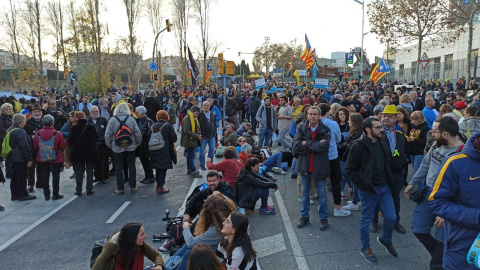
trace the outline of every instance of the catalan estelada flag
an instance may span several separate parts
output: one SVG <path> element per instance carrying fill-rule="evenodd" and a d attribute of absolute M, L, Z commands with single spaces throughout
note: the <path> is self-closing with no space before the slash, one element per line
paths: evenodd
<path fill-rule="evenodd" d="M 292 70 L 293 68 L 293 61 L 294 55 L 292 54 L 290 59 L 289 66 L 289 70 L 288 71 Z"/>
<path fill-rule="evenodd" d="M 315 61 L 314 58 L 315 52 L 314 48 L 312 51 L 312 48 L 309 42 L 307 35 L 305 33 L 305 41 L 306 45 L 304 50 L 302 54 L 301 55 L 301 59 L 305 62 L 306 66 L 306 69 L 310 68 L 313 65 Z"/>
<path fill-rule="evenodd" d="M 314 65 L 316 61 L 315 58 L 315 49 L 313 49 L 313 50 L 307 58 L 306 62 L 305 60 L 306 69 L 308 69 Z"/>
<path fill-rule="evenodd" d="M 211 75 L 213 71 L 212 67 L 211 66 L 207 64 L 207 69 L 205 77 L 205 81 L 208 82 Z"/>
<path fill-rule="evenodd" d="M 382 61 L 379 61 L 373 70 L 370 76 L 370 80 L 373 80 L 375 84 L 376 83 L 384 76 L 385 76 L 387 72 L 383 72 L 379 71 L 379 67 L 383 60 L 382 58 Z M 383 67 L 382 65 L 382 70 L 384 70 Z"/>
<path fill-rule="evenodd" d="M 187 61 L 187 66 L 186 66 L 188 74 L 188 78 L 191 78 L 192 74 L 191 69 Z"/>

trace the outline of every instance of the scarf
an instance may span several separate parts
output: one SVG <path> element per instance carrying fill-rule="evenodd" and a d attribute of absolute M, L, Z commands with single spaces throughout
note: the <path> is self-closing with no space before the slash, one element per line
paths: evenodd
<path fill-rule="evenodd" d="M 192 112 L 190 111 L 188 111 L 188 112 L 190 118 L 191 128 L 193 133 L 195 133 L 195 122 L 199 127 L 200 129 L 200 125 L 198 121 L 198 120 L 199 119 L 194 117 Z"/>

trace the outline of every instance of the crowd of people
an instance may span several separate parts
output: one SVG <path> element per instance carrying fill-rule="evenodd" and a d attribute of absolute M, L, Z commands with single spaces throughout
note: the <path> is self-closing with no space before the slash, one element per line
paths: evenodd
<path fill-rule="evenodd" d="M 77 197 L 83 195 L 83 180 L 86 176 L 86 196 L 94 195 L 93 182 L 108 183 L 111 174 L 116 178 L 115 194 L 124 195 L 126 182 L 132 194 L 138 192 L 136 162 L 138 156 L 145 175 L 142 184 L 156 183 L 157 195 L 169 193 L 165 179 L 168 172 L 178 160 L 175 142 L 179 139 L 186 158 L 186 175 L 197 178 L 206 177 L 208 187 L 193 193 L 187 200 L 181 237 L 171 240 L 158 249 L 166 253 L 176 246 L 181 247 L 174 256 L 180 263 L 177 269 L 195 269 L 196 260 L 209 264 L 214 269 L 223 262 L 227 269 L 260 269 L 247 232 L 248 220 L 245 216 L 246 211 L 254 211 L 256 203 L 260 200 L 259 215 L 275 215 L 277 210 L 268 204 L 269 194 L 278 190 L 277 178 L 291 168 L 291 178 L 297 181 L 298 199 L 301 204 L 297 227 L 302 228 L 310 224 L 310 207 L 318 200 L 319 230 L 328 230 L 328 217 L 349 217 L 352 211 L 361 210 L 359 229 L 362 256 L 367 262 L 378 263 L 369 242 L 369 234 L 379 231 L 379 216 L 383 217 L 383 232 L 376 240 L 394 257 L 399 256 L 392 242 L 393 231 L 406 235 L 400 216 L 402 190 L 405 197 L 417 202 L 411 226 L 414 234 L 431 255 L 430 269 L 474 269 L 475 262 L 469 257 L 480 228 L 480 202 L 475 196 L 480 190 L 476 175 L 480 158 L 480 92 L 474 79 L 466 92 L 461 79 L 456 88 L 447 80 L 443 87 L 438 81 L 426 81 L 419 86 L 391 82 L 376 84 L 370 81 L 331 82 L 327 89 L 318 89 L 307 83 L 301 86 L 270 80 L 266 88 L 256 89 L 254 84 L 236 85 L 226 95 L 214 85 L 186 88 L 178 86 L 166 87 L 158 91 L 147 90 L 143 93 L 123 89 L 105 93 L 80 96 L 62 89 L 30 94 L 33 100 L 17 100 L 13 97 L 1 98 L 0 137 L 3 141 L 2 154 L 5 158 L 5 178 L 11 178 L 11 200 L 32 200 L 34 189 L 42 188 L 46 200 L 63 199 L 59 189 L 60 171 L 73 166 Z M 162 268 L 164 264 L 143 241 L 144 229 L 141 224 L 126 224 L 119 234 L 110 239 L 116 244 L 99 257 L 93 269 L 129 269 L 143 261 L 144 254 Z M 333 194 L 333 215 L 329 210 L 327 191 Z M 269 89 L 274 86 L 284 90 L 274 92 Z M 51 171 L 53 192 L 49 189 Z M 214 157 L 224 159 L 213 164 Z M 142 251 L 134 247 L 144 245 Z M 414 177 L 408 177 L 410 169 Z"/>

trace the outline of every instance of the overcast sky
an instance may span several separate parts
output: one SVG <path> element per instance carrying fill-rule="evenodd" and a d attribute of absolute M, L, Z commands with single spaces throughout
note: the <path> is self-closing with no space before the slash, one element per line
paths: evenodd
<path fill-rule="evenodd" d="M 352 0 L 218 0 L 211 8 L 210 39 L 221 44 L 219 51 L 227 50 L 224 54 L 226 59 L 237 62 L 244 58 L 249 63 L 253 57 L 249 55 L 238 56 L 238 52 L 253 52 L 255 48 L 263 44 L 266 36 L 270 37 L 270 43 L 285 42 L 297 39 L 297 44 L 304 46 L 304 34 L 307 34 L 311 44 L 316 50 L 318 56 L 330 58 L 330 53 L 336 51 L 347 51 L 352 47 L 361 47 L 362 6 Z M 114 47 L 116 38 L 120 36 L 128 36 L 126 13 L 122 0 L 104 0 L 107 11 L 102 13 L 101 20 L 108 23 L 110 34 L 106 40 Z M 144 58 L 151 58 L 154 37 L 145 12 L 142 19 L 137 27 L 137 34 L 143 44 Z M 376 38 L 375 34 L 367 34 L 364 40 L 364 46 L 371 61 L 376 56 L 381 56 L 385 48 Z M 165 32 L 161 35 L 161 51 L 166 55 L 177 55 L 176 39 L 173 30 L 171 33 Z M 190 19 L 187 37 L 191 51 L 199 51 L 200 47 L 199 36 L 199 28 L 194 19 Z M 163 5 L 163 16 L 173 21 L 171 0 L 161 0 Z M 53 37 L 45 37 L 43 41 L 43 49 L 52 48 Z M 367 8 L 365 5 L 365 33 L 370 30 L 367 14 Z M 8 0 L 0 0 L 0 10 L 7 10 Z M 85 0 L 74 0 L 76 5 L 82 4 Z M 46 4 L 49 0 L 40 0 L 40 2 Z M 61 0 L 66 6 L 69 0 Z M 24 0 L 14 0 L 19 4 Z M 3 28 L 0 35 L 4 35 Z"/>

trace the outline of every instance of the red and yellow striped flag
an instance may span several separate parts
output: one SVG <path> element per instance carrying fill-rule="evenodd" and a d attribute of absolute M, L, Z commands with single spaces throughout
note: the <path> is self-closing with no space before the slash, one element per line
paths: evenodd
<path fill-rule="evenodd" d="M 379 72 L 378 70 L 380 63 L 379 61 L 373 70 L 370 76 L 370 80 L 373 80 L 375 84 L 376 83 L 384 76 L 385 76 L 387 72 Z"/>
<path fill-rule="evenodd" d="M 292 53 L 291 58 L 289 64 L 289 70 L 288 71 L 292 70 L 293 68 L 293 60 L 294 56 Z"/>

